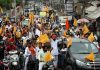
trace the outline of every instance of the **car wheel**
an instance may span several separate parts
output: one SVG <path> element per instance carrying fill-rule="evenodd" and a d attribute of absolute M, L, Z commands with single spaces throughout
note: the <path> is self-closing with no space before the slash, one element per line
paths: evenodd
<path fill-rule="evenodd" d="M 67 65 L 69 66 L 66 66 L 65 70 L 73 70 L 72 66 L 71 65 Z"/>

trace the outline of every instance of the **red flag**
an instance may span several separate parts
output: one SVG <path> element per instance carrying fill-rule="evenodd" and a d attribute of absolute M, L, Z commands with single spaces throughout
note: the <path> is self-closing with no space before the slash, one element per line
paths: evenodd
<path fill-rule="evenodd" d="M 68 19 L 66 19 L 66 29 L 67 31 L 70 27 L 70 25 Z"/>

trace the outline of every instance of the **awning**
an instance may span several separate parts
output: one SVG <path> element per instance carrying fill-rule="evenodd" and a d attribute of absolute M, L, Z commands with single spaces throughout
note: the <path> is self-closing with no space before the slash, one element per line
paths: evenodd
<path fill-rule="evenodd" d="M 97 8 L 98 7 L 92 6 L 89 7 L 84 10 L 91 12 L 95 11 Z"/>
<path fill-rule="evenodd" d="M 100 7 L 98 7 L 95 11 L 87 15 L 88 18 L 95 19 L 99 17 L 100 17 Z"/>

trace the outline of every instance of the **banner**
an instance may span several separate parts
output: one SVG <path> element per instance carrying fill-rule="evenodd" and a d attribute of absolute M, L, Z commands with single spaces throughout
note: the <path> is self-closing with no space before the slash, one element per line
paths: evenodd
<path fill-rule="evenodd" d="M 40 12 L 40 17 L 45 17 L 46 16 L 46 12 Z"/>

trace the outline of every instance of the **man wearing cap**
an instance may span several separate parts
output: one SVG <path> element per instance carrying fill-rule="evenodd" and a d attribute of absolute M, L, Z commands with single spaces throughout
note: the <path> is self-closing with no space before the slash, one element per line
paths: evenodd
<path fill-rule="evenodd" d="M 15 44 L 14 43 L 14 37 L 13 39 L 12 37 L 8 39 L 8 42 L 6 50 L 8 52 L 14 50 L 18 49 L 17 48 Z"/>
<path fill-rule="evenodd" d="M 57 45 L 60 40 L 61 42 L 61 39 L 57 39 L 56 33 L 55 35 L 54 33 L 51 37 L 51 45 L 52 49 L 51 53 L 54 57 L 55 61 L 54 62 L 55 69 L 57 69 L 58 59 L 58 46 Z"/>

